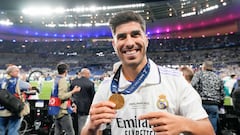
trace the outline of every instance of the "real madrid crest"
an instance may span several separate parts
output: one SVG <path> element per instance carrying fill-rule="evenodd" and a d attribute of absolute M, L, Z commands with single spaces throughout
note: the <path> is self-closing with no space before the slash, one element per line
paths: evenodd
<path fill-rule="evenodd" d="M 166 109 L 168 106 L 168 102 L 165 95 L 161 94 L 163 95 L 160 95 L 158 100 L 157 103 L 157 107 L 160 109 Z"/>

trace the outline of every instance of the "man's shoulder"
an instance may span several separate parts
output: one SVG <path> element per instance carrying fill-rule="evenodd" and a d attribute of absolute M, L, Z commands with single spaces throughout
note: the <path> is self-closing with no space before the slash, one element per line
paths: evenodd
<path fill-rule="evenodd" d="M 88 82 L 93 82 L 91 80 L 85 77 L 81 77 L 80 80 Z"/>
<path fill-rule="evenodd" d="M 81 79 L 77 77 L 73 79 L 72 82 L 76 82 L 80 80 Z"/>
<path fill-rule="evenodd" d="M 153 70 L 151 70 L 155 73 L 154 74 L 157 72 L 159 72 L 160 75 L 167 75 L 174 76 L 178 76 L 182 75 L 180 71 L 176 69 L 163 66 L 157 64 L 151 60 L 150 59 L 151 68 L 153 68 Z"/>
<path fill-rule="evenodd" d="M 159 71 L 161 75 L 165 75 L 178 76 L 182 75 L 180 71 L 176 69 L 170 68 L 168 67 L 158 66 Z"/>

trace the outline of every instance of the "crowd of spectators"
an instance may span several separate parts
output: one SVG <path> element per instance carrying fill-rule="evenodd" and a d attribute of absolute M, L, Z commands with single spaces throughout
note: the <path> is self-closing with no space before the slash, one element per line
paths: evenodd
<path fill-rule="evenodd" d="M 19 42 L 5 41 L 5 40 L 0 42 L 0 50 L 1 56 L 0 65 L 0 69 L 5 69 L 5 64 L 12 63 L 18 65 L 22 65 L 22 68 L 29 70 L 36 67 L 41 68 L 46 68 L 55 69 L 55 65 L 60 62 L 64 62 L 70 65 L 71 68 L 78 67 L 90 67 L 94 74 L 100 74 L 104 72 L 112 70 L 112 64 L 118 61 L 118 59 L 111 45 L 113 43 L 109 40 L 91 40 L 59 42 Z M 240 57 L 238 52 L 240 52 L 240 33 L 235 33 L 231 34 L 208 37 L 191 38 L 161 39 L 149 39 L 150 45 L 149 43 L 148 52 L 149 58 L 153 59 L 158 65 L 192 65 L 193 67 L 197 67 L 206 59 L 210 59 L 215 62 L 217 69 L 223 71 L 231 70 L 232 65 L 236 70 L 240 63 Z"/>

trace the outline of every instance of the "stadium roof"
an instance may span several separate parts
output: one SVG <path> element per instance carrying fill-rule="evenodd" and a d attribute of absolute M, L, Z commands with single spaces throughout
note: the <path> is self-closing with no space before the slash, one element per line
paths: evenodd
<path fill-rule="evenodd" d="M 107 26 L 108 19 L 117 12 L 124 10 L 133 10 L 143 15 L 148 24 L 148 34 L 151 35 L 182 30 L 204 27 L 212 25 L 216 25 L 236 20 L 240 18 L 239 12 L 240 8 L 239 0 L 159 0 L 151 0 L 150 2 L 146 0 L 123 0 L 119 1 L 111 0 L 41 0 L 2 0 L 0 6 L 0 39 L 6 39 L 10 40 L 15 39 L 27 40 L 39 38 L 44 39 L 54 39 L 79 40 L 85 38 L 93 38 L 110 37 L 111 35 L 110 31 Z"/>
<path fill-rule="evenodd" d="M 169 1 L 167 0 L 1 0 L 0 9 L 9 10 L 20 10 L 26 6 L 27 5 L 55 5 L 53 6 L 59 5 L 63 5 L 67 7 L 73 7 L 77 5 L 96 5 L 100 6 L 107 5 L 118 5 L 134 3 L 144 3 L 148 2 L 165 1 Z"/>

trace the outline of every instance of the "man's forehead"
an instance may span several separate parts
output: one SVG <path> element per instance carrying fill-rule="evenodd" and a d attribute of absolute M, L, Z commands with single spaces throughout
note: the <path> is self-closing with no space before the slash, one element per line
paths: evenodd
<path fill-rule="evenodd" d="M 129 31 L 120 33 L 116 33 L 116 35 L 128 34 L 137 33 L 141 33 L 141 30 L 133 30 Z"/>
<path fill-rule="evenodd" d="M 135 22 L 130 22 L 128 23 L 122 24 L 116 27 L 116 31 L 115 32 L 116 34 L 121 33 L 131 33 L 133 31 L 142 31 L 141 25 L 139 23 Z"/>

